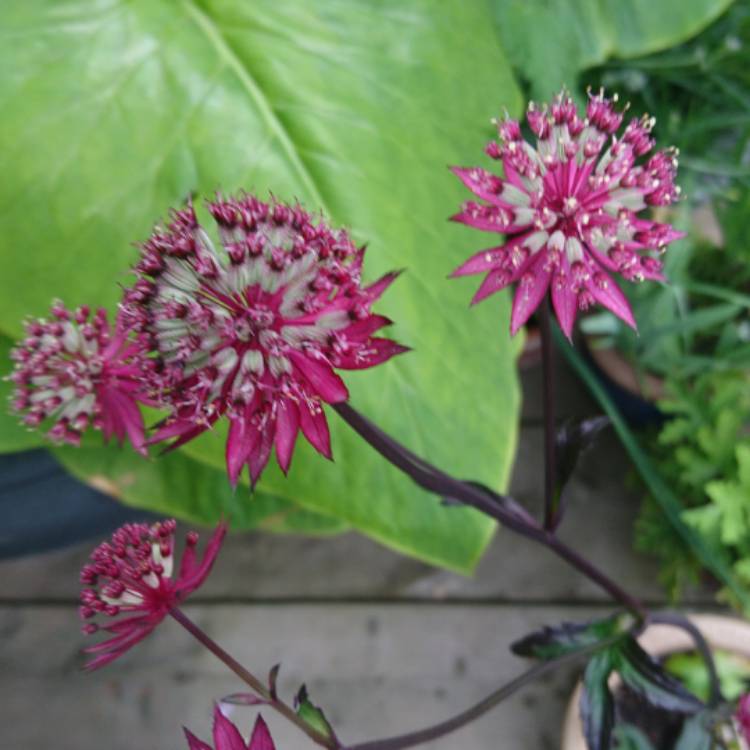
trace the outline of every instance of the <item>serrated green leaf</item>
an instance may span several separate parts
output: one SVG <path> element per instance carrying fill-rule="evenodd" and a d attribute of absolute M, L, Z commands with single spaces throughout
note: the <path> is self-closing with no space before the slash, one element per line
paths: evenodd
<path fill-rule="evenodd" d="M 588 663 L 584 675 L 580 706 L 581 718 L 589 750 L 609 750 L 612 730 L 614 722 L 614 700 L 608 685 L 608 679 L 614 668 L 613 653 L 609 650 L 605 650 L 594 655 Z"/>
<path fill-rule="evenodd" d="M 721 542 L 726 545 L 736 545 L 750 534 L 750 487 L 744 487 L 738 483 L 715 481 L 706 484 L 706 492 L 715 504 L 721 515 Z"/>
<path fill-rule="evenodd" d="M 671 47 L 695 35 L 731 5 L 732 0 L 662 0 L 656 3 L 645 0 L 493 0 L 498 33 L 513 64 L 532 84 L 533 95 L 546 101 L 564 85 L 576 87 L 581 70 L 601 64 L 611 57 L 627 58 L 639 56 Z"/>
<path fill-rule="evenodd" d="M 491 119 L 505 108 L 517 113 L 521 99 L 494 32 L 490 10 L 482 3 L 445 1 L 411 0 L 385 5 L 375 0 L 277 3 L 273 0 L 34 0 L 0 4 L 0 83 L 0 142 L 14 144 L 0 153 L 0 251 L 7 264 L 0 278 L 0 329 L 17 335 L 23 316 L 43 313 L 52 297 L 113 307 L 136 255 L 130 243 L 146 238 L 154 221 L 189 194 L 245 188 L 301 200 L 312 210 L 324 210 L 336 224 L 349 225 L 358 241 L 370 243 L 365 273 L 371 279 L 391 268 L 409 267 L 377 309 L 397 322 L 392 335 L 416 351 L 368 372 L 352 373 L 346 378 L 355 406 L 415 450 L 459 476 L 471 476 L 495 489 L 505 487 L 514 452 L 519 398 L 505 295 L 469 311 L 470 281 L 447 281 L 450 271 L 488 240 L 445 221 L 467 196 L 445 167 L 480 162 Z M 297 451 L 289 479 L 269 470 L 259 489 L 342 521 L 405 553 L 464 573 L 473 568 L 495 529 L 486 517 L 464 508 L 444 508 L 389 467 L 334 417 L 330 418 L 336 465 L 329 464 L 305 447 Z M 191 457 L 217 467 L 224 461 L 220 431 L 190 446 Z"/>
<path fill-rule="evenodd" d="M 625 614 L 619 614 L 585 623 L 563 623 L 559 625 L 546 627 L 525 637 L 511 645 L 511 649 L 516 655 L 546 660 L 554 659 L 568 653 L 590 648 L 598 644 L 609 644 L 619 636 L 627 632 L 633 623 L 632 617 Z"/>

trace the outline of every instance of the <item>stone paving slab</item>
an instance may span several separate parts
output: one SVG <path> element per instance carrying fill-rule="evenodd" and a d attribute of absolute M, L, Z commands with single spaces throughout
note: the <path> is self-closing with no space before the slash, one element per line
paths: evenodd
<path fill-rule="evenodd" d="M 288 696 L 304 680 L 347 742 L 416 729 L 467 707 L 524 669 L 525 664 L 507 651 L 508 644 L 534 627 L 563 620 L 580 620 L 608 610 L 602 593 L 553 556 L 501 529 L 472 579 L 446 573 L 401 556 L 352 532 L 327 540 L 250 533 L 230 536 L 210 579 L 185 609 L 211 634 L 260 673 L 283 660 L 280 688 Z M 211 701 L 239 688 L 235 680 L 171 621 L 118 663 L 92 675 L 82 675 L 77 615 L 78 571 L 96 542 L 87 542 L 69 549 L 0 563 L 0 749 L 25 750 L 179 750 L 186 748 L 179 729 L 184 722 L 205 739 L 209 736 Z M 584 457 L 570 488 L 570 506 L 561 534 L 634 592 L 652 602 L 663 602 L 654 564 L 631 552 L 632 527 L 640 497 L 627 487 L 628 462 L 611 434 Z M 576 671 L 571 667 L 525 690 L 479 722 L 435 744 L 434 748 L 550 750 L 558 746 L 559 726 Z M 513 496 L 538 513 L 542 486 L 539 368 L 524 372 L 524 418 L 512 485 Z M 597 410 L 569 372 L 560 366 L 560 416 L 594 414 Z M 310 744 L 285 723 L 269 717 L 280 750 L 310 748 Z M 254 712 L 243 708 L 237 719 L 249 729 Z M 710 592 L 696 591 L 691 601 L 711 603 Z"/>
<path fill-rule="evenodd" d="M 526 602 L 605 601 L 606 595 L 546 551 L 501 529 L 472 578 L 437 570 L 401 556 L 355 533 L 328 539 L 274 536 L 255 533 L 230 535 L 212 576 L 198 594 L 201 600 L 280 600 L 465 599 Z M 659 602 L 665 599 L 654 563 L 632 551 L 632 529 L 639 501 L 638 493 L 625 487 L 629 466 L 614 435 L 608 435 L 583 458 L 569 489 L 569 510 L 560 534 L 635 593 L 649 601 Z M 78 572 L 94 544 L 87 542 L 69 549 L 0 563 L 0 601 L 72 600 L 78 597 Z M 538 427 L 523 428 L 511 489 L 516 498 L 539 514 L 542 476 L 537 458 L 542 448 L 542 430 Z M 712 601 L 710 592 L 696 590 L 687 599 L 693 602 Z"/>
<path fill-rule="evenodd" d="M 303 681 L 345 742 L 362 741 L 420 728 L 463 710 L 527 668 L 529 663 L 512 655 L 507 648 L 514 639 L 542 624 L 589 617 L 602 610 L 589 607 L 542 607 L 426 605 L 278 605 L 268 606 L 186 606 L 185 612 L 236 657 L 261 675 L 281 661 L 280 692 L 289 698 Z M 81 673 L 79 649 L 85 639 L 79 635 L 76 611 L 70 606 L 0 607 L 0 673 L 3 679 L 0 706 L 0 747 L 16 750 L 185 750 L 180 727 L 186 725 L 203 738 L 209 738 L 212 700 L 242 689 L 241 684 L 171 620 L 164 622 L 155 633 L 116 663 L 92 674 Z M 577 669 L 568 667 L 530 686 L 480 720 L 451 736 L 422 747 L 449 750 L 459 747 L 480 750 L 497 748 L 543 750 L 556 748 L 564 709 Z M 308 750 L 313 745 L 295 729 L 273 716 L 268 717 L 280 750 Z M 246 729 L 252 725 L 254 709 L 235 708 L 234 719 Z"/>

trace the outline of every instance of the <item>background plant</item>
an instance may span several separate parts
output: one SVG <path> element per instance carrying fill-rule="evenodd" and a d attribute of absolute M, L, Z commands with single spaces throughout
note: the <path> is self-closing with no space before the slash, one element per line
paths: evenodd
<path fill-rule="evenodd" d="M 351 383 L 353 398 L 388 427 L 458 473 L 471 472 L 496 489 L 505 486 L 514 450 L 518 396 L 510 340 L 495 320 L 508 308 L 503 295 L 473 315 L 471 332 L 458 329 L 453 321 L 466 303 L 460 285 L 444 285 L 444 277 L 463 256 L 461 230 L 444 225 L 462 190 L 449 180 L 435 180 L 436 169 L 468 160 L 470 147 L 491 132 L 489 121 L 501 105 L 518 112 L 522 97 L 516 80 L 546 98 L 564 82 L 576 91 L 586 69 L 611 57 L 629 57 L 678 44 L 714 20 L 731 4 L 725 0 L 669 1 L 645 9 L 636 3 L 561 4 L 542 14 L 535 2 L 435 3 L 413 0 L 394 9 L 373 2 L 277 3 L 247 4 L 231 0 L 79 4 L 38 0 L 5 4 L 0 15 L 3 108 L 0 139 L 15 146 L 4 150 L 0 247 L 8 269 L 0 283 L 0 345 L 7 350 L 24 314 L 41 314 L 54 294 L 75 305 L 93 297 L 112 308 L 116 295 L 103 280 L 128 281 L 121 271 L 135 259 L 129 242 L 146 236 L 167 205 L 179 204 L 189 193 L 262 185 L 285 197 L 297 196 L 312 210 L 323 208 L 334 223 L 357 227 L 357 240 L 371 244 L 372 278 L 391 267 L 412 266 L 383 312 L 399 322 L 394 335 L 420 353 L 383 374 L 363 374 Z M 471 511 L 446 512 L 362 450 L 346 431 L 334 426 L 333 440 L 354 470 L 339 471 L 303 449 L 289 480 L 269 471 L 252 501 L 223 487 L 221 474 L 223 435 L 211 436 L 155 464 L 88 442 L 80 452 L 54 448 L 54 455 L 80 478 L 105 477 L 110 490 L 125 502 L 209 523 L 225 512 L 236 527 L 330 533 L 353 527 L 408 554 L 457 570 L 469 571 L 492 536 L 493 524 Z M 9 451 L 37 445 L 37 440 L 3 418 L 0 446 Z M 484 395 L 481 410 L 463 398 L 469 384 Z M 577 29 L 564 44 L 549 44 L 564 29 Z M 477 337 L 490 343 L 481 353 L 471 342 Z M 313 484 L 299 479 L 308 469 L 317 477 Z M 462 434 L 458 449 L 446 436 Z M 440 284 L 439 296 L 424 292 Z M 441 417 L 431 404 L 446 406 Z"/>

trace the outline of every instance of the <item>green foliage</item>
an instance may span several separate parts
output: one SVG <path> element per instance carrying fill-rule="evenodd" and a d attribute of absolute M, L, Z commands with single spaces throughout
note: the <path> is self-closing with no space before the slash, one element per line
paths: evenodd
<path fill-rule="evenodd" d="M 682 517 L 706 543 L 731 566 L 737 578 L 746 588 L 750 588 L 750 433 L 750 373 L 735 371 L 724 373 L 707 373 L 687 384 L 669 380 L 667 385 L 669 397 L 659 404 L 671 417 L 653 442 L 653 452 L 662 475 L 675 489 L 684 508 Z M 640 550 L 658 555 L 662 563 L 662 578 L 673 594 L 678 595 L 686 583 L 697 580 L 700 568 L 691 551 L 661 524 L 651 502 L 646 502 L 637 527 L 637 544 Z M 734 595 L 725 590 L 723 594 L 734 601 Z"/>
<path fill-rule="evenodd" d="M 0 278 L 0 330 L 15 337 L 25 316 L 44 314 L 52 297 L 113 307 L 136 255 L 131 243 L 145 238 L 156 220 L 194 191 L 202 195 L 245 188 L 302 200 L 310 210 L 323 210 L 334 223 L 350 226 L 356 239 L 370 244 L 365 274 L 370 279 L 391 268 L 409 268 L 377 309 L 397 322 L 392 335 L 416 351 L 381 367 L 347 376 L 354 405 L 406 444 L 460 476 L 471 476 L 497 489 L 506 484 L 514 451 L 519 398 L 505 296 L 469 311 L 467 285 L 445 277 L 483 239 L 445 221 L 464 198 L 461 186 L 445 167 L 476 161 L 502 107 L 518 112 L 521 99 L 484 5 L 448 0 L 439 6 L 425 0 L 410 0 L 386 7 L 374 0 L 327 0 L 321 3 L 223 0 L 35 1 L 0 4 L 0 66 L 1 142 L 14 145 L 2 151 L 0 251 L 7 264 Z M 463 572 L 473 568 L 495 525 L 470 509 L 445 508 L 393 470 L 332 414 L 331 422 L 335 466 L 305 448 L 297 451 L 289 479 L 269 470 L 260 484 L 260 492 L 334 518 L 406 553 Z M 223 435 L 219 429 L 183 450 L 190 467 L 223 465 Z M 97 472 L 100 459 L 82 455 L 74 459 L 81 475 Z M 131 499 L 146 508 L 164 507 L 147 492 Z M 195 515 L 176 495 L 169 506 L 181 516 Z M 234 502 L 252 504 L 246 489 L 240 489 Z M 217 497 L 213 503 L 214 519 L 228 502 Z"/>
<path fill-rule="evenodd" d="M 750 660 L 737 654 L 721 650 L 714 650 L 713 655 L 721 686 L 721 692 L 725 699 L 731 702 L 736 701 L 750 687 Z M 665 669 L 677 678 L 694 694 L 704 701 L 708 700 L 710 689 L 710 680 L 703 658 L 695 651 L 676 653 L 668 656 L 664 663 Z"/>
<path fill-rule="evenodd" d="M 98 436 L 90 436 L 81 448 L 66 446 L 53 448 L 53 455 L 75 476 L 127 504 L 142 507 L 167 516 L 177 515 L 190 522 L 206 526 L 214 524 L 218 515 L 226 518 L 233 529 L 259 528 L 263 530 L 312 534 L 330 534 L 346 530 L 347 526 L 339 518 L 313 513 L 288 500 L 263 492 L 257 492 L 249 497 L 233 492 L 224 473 L 194 460 L 178 451 L 159 458 L 145 460 L 130 449 L 109 449 L 98 444 Z"/>
<path fill-rule="evenodd" d="M 297 694 L 295 700 L 298 715 L 310 726 L 322 735 L 329 739 L 335 739 L 335 735 L 334 731 L 322 710 L 310 700 L 306 686 L 302 685 Z"/>
<path fill-rule="evenodd" d="M 744 157 L 750 138 L 750 71 L 745 52 L 750 41 L 750 7 L 738 2 L 720 20 L 690 42 L 667 52 L 626 62 L 611 62 L 594 74 L 595 82 L 628 94 L 635 110 L 652 113 L 658 122 L 654 132 L 660 146 L 674 145 L 680 148 L 680 182 L 687 197 L 668 218 L 690 236 L 671 247 L 664 260 L 668 284 L 625 285 L 639 328 L 637 335 L 610 314 L 598 313 L 584 321 L 584 330 L 623 352 L 639 371 L 678 378 L 691 378 L 703 372 L 750 367 L 750 248 L 745 227 L 750 203 L 750 173 Z"/>
<path fill-rule="evenodd" d="M 511 649 L 516 655 L 544 660 L 554 659 L 573 652 L 592 649 L 592 647 L 603 646 L 618 639 L 633 625 L 633 618 L 626 614 L 618 614 L 602 619 L 584 623 L 564 623 L 560 625 L 547 627 L 531 634 L 512 644 Z"/>
<path fill-rule="evenodd" d="M 565 340 L 561 331 L 555 327 L 554 335 L 565 357 L 607 415 L 651 496 L 661 515 L 659 533 L 663 531 L 668 540 L 677 540 L 690 555 L 717 578 L 740 606 L 750 608 L 750 591 L 737 577 L 723 554 L 707 541 L 682 518 L 684 507 L 681 498 L 664 475 L 660 472 L 636 435 L 627 423 L 600 381 L 582 355 L 573 347 L 565 346 Z"/>
<path fill-rule="evenodd" d="M 683 713 L 689 716 L 701 710 L 703 704 L 674 677 L 666 672 L 658 662 L 650 657 L 640 646 L 632 635 L 625 634 L 610 645 L 597 653 L 590 659 L 584 674 L 580 710 L 589 750 L 609 750 L 615 719 L 614 698 L 610 690 L 609 677 L 616 672 L 624 684 L 652 706 L 665 711 Z M 644 747 L 637 743 L 638 735 L 625 728 L 620 732 L 620 741 L 624 737 L 629 743 L 625 747 Z"/>
<path fill-rule="evenodd" d="M 614 699 L 608 685 L 609 677 L 614 668 L 614 654 L 607 649 L 594 655 L 588 662 L 583 679 L 583 690 L 581 696 L 580 713 L 589 750 L 607 750 L 610 746 L 610 739 L 614 723 Z"/>
<path fill-rule="evenodd" d="M 715 742 L 712 733 L 713 724 L 712 718 L 709 714 L 700 712 L 688 719 L 685 723 L 675 746 L 675 750 L 711 750 L 714 748 L 726 747 L 723 743 L 720 744 Z"/>
<path fill-rule="evenodd" d="M 662 0 L 658 3 L 641 0 L 493 0 L 499 35 L 511 60 L 523 78 L 531 83 L 532 95 L 546 101 L 564 85 L 576 89 L 582 70 L 604 63 L 607 59 L 636 57 L 676 45 L 694 35 L 731 5 L 732 0 Z"/>
<path fill-rule="evenodd" d="M 613 733 L 614 744 L 617 750 L 654 750 L 653 746 L 649 740 L 637 727 L 625 724 L 619 724 Z"/>
<path fill-rule="evenodd" d="M 52 297 L 113 308 L 135 254 L 130 244 L 146 237 L 155 220 L 190 194 L 244 188 L 297 198 L 370 244 L 367 272 L 371 279 L 391 267 L 409 267 L 378 308 L 397 322 L 392 335 L 417 351 L 384 366 L 347 377 L 354 404 L 400 440 L 450 471 L 500 489 L 506 484 L 515 447 L 518 398 L 513 345 L 507 334 L 508 303 L 504 294 L 468 312 L 468 282 L 444 278 L 482 240 L 445 221 L 463 198 L 461 186 L 445 170 L 446 165 L 475 163 L 491 130 L 489 119 L 506 109 L 517 114 L 522 100 L 502 47 L 536 91 L 559 87 L 550 77 L 564 75 L 572 85 L 580 69 L 614 56 L 632 56 L 673 45 L 696 33 L 729 5 L 727 0 L 671 0 L 657 8 L 640 0 L 570 3 L 560 0 L 541 10 L 540 2 L 475 3 L 408 0 L 388 7 L 374 0 L 325 0 L 319 3 L 224 0 L 83 0 L 34 0 L 0 5 L 1 141 L 13 145 L 0 153 L 0 251 L 7 260 L 0 282 L 0 331 L 11 338 L 20 334 L 22 317 L 44 313 Z M 112 447 L 57 452 L 75 474 L 116 490 L 126 502 L 208 523 L 227 512 L 238 528 L 284 516 L 278 527 L 327 532 L 350 526 L 405 553 L 462 572 L 470 571 L 492 535 L 493 523 L 469 509 L 443 507 L 389 467 L 335 417 L 331 418 L 335 465 L 300 445 L 288 480 L 275 469 L 265 473 L 256 497 L 219 487 L 224 435 L 220 427 L 182 449 L 176 457 L 143 464 Z M 39 442 L 4 418 L 0 425 L 0 450 L 16 450 Z M 184 493 L 165 489 L 180 471 L 186 473 Z M 122 475 L 135 477 L 123 490 Z"/>

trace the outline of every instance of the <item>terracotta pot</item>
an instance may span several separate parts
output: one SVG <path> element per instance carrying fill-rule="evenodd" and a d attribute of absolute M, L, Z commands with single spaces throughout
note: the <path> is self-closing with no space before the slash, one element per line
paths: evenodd
<path fill-rule="evenodd" d="M 750 622 L 721 615 L 698 614 L 687 616 L 698 627 L 712 648 L 735 653 L 750 659 Z M 690 636 L 682 630 L 670 625 L 655 625 L 648 628 L 639 639 L 641 646 L 654 657 L 662 657 L 672 653 L 692 650 L 694 646 Z M 580 698 L 582 687 L 579 681 L 568 704 L 561 737 L 561 750 L 587 750 L 579 709 Z"/>

